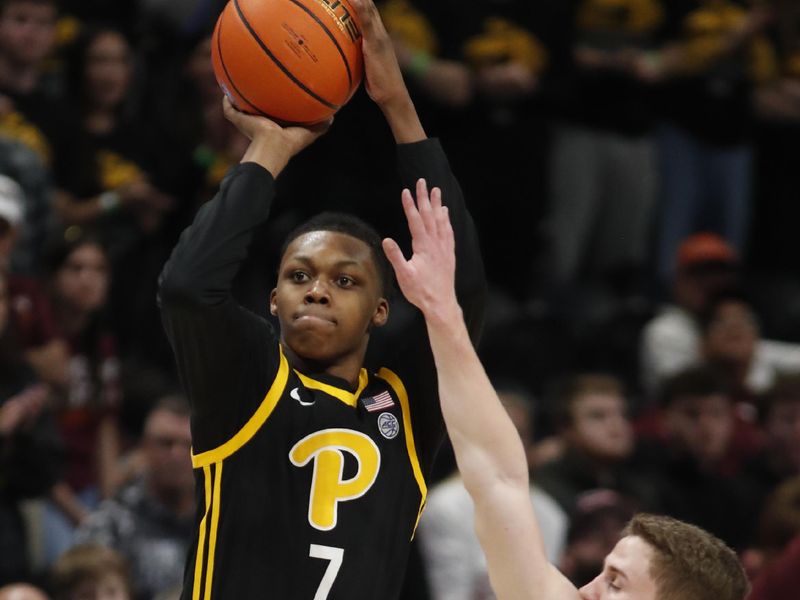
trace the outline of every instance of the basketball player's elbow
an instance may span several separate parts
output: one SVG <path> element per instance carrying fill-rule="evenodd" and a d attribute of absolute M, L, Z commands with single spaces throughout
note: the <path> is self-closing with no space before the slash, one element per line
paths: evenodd
<path fill-rule="evenodd" d="M 158 295 L 158 301 L 161 306 L 170 306 L 199 304 L 203 303 L 204 297 L 203 290 L 197 279 L 187 275 L 185 270 L 172 268 L 168 265 L 164 270 L 159 280 Z"/>

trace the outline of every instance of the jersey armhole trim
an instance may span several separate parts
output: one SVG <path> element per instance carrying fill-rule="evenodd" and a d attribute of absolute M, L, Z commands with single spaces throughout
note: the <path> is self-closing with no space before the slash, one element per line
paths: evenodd
<path fill-rule="evenodd" d="M 414 476 L 419 488 L 421 496 L 420 505 L 411 538 L 413 541 L 427 498 L 427 487 L 417 453 L 412 424 L 409 400 L 407 392 L 403 383 L 399 376 L 389 369 L 381 368 L 377 375 L 391 386 L 398 398 L 401 406 L 407 451 Z"/>
<path fill-rule="evenodd" d="M 267 420 L 273 411 L 281 397 L 288 381 L 289 369 L 288 362 L 283 353 L 282 348 L 279 347 L 280 355 L 280 362 L 278 371 L 269 390 L 260 405 L 244 426 L 232 437 L 225 443 L 213 449 L 197 454 L 192 453 L 192 464 L 195 469 L 208 466 L 222 461 L 232 455 L 240 449 L 251 439 Z"/>

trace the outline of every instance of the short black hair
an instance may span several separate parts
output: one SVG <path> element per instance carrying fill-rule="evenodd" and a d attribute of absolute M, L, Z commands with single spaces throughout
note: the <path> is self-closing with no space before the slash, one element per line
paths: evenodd
<path fill-rule="evenodd" d="M 660 403 L 663 408 L 668 408 L 677 399 L 683 397 L 702 397 L 720 394 L 729 397 L 732 391 L 730 382 L 720 370 L 708 365 L 702 365 L 689 368 L 674 375 L 665 382 L 660 393 Z"/>
<path fill-rule="evenodd" d="M 50 276 L 56 273 L 67 261 L 73 252 L 86 245 L 92 245 L 100 248 L 106 258 L 110 262 L 108 251 L 104 241 L 97 231 L 90 229 L 86 230 L 78 227 L 71 227 L 63 231 L 59 231 L 46 241 L 42 259 L 44 274 Z"/>
<path fill-rule="evenodd" d="M 727 287 L 719 290 L 711 296 L 705 308 L 698 317 L 698 324 L 702 333 L 705 334 L 717 316 L 717 312 L 722 305 L 729 303 L 745 304 L 750 310 L 754 312 L 753 303 L 745 290 L 737 286 L 733 287 Z"/>
<path fill-rule="evenodd" d="M 59 7 L 60 0 L 0 0 L 0 12 L 2 12 L 6 7 L 14 4 L 29 3 L 38 4 L 51 5 L 56 9 L 57 13 L 60 12 L 60 5 Z"/>
<path fill-rule="evenodd" d="M 392 268 L 383 251 L 381 237 L 373 227 L 361 219 L 353 215 L 345 213 L 326 211 L 315 216 L 300 225 L 290 232 L 282 245 L 280 255 L 282 260 L 289 245 L 297 238 L 308 233 L 318 231 L 326 231 L 344 234 L 359 240 L 366 244 L 370 249 L 374 264 L 378 273 L 383 296 L 388 298 L 394 290 L 394 277 Z"/>

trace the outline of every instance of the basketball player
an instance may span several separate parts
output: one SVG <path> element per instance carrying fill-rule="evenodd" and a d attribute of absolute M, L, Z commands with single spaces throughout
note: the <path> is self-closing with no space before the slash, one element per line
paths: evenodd
<path fill-rule="evenodd" d="M 374 230 L 351 216 L 322 214 L 289 235 L 281 258 L 275 290 L 263 289 L 263 301 L 280 322 L 279 334 L 263 319 L 236 302 L 231 292 L 232 282 L 249 252 L 256 228 L 266 221 L 275 194 L 274 181 L 289 160 L 323 133 L 326 126 L 283 128 L 268 120 L 239 113 L 226 101 L 226 116 L 252 141 L 241 163 L 226 177 L 217 196 L 199 211 L 193 224 L 184 232 L 162 274 L 159 293 L 164 324 L 175 353 L 182 382 L 192 405 L 192 454 L 198 497 L 197 532 L 185 573 L 183 600 L 386 600 L 398 597 L 412 537 L 426 497 L 426 476 L 443 432 L 434 364 L 422 315 L 416 310 L 395 338 L 383 341 L 374 366 L 365 369 L 364 360 L 371 335 L 388 320 L 391 270 Z M 371 0 L 356 2 L 363 31 L 367 91 L 383 112 L 396 140 L 400 176 L 421 198 L 427 195 L 426 183 L 441 189 L 448 199 L 459 248 L 458 294 L 473 333 L 479 328 L 486 285 L 472 221 L 438 141 L 427 139 L 405 86 L 387 34 Z M 408 188 L 402 198 L 412 203 Z"/>
<path fill-rule="evenodd" d="M 624 537 L 606 558 L 602 573 L 579 591 L 548 561 L 530 501 L 527 462 L 519 436 L 490 383 L 473 348 L 454 289 L 458 242 L 448 219 L 448 208 L 441 205 L 441 193 L 435 189 L 430 198 L 420 193 L 416 208 L 408 197 L 403 200 L 413 238 L 413 255 L 408 262 L 395 242 L 387 239 L 383 244 L 405 297 L 423 312 L 438 372 L 439 392 L 443 414 L 465 485 L 475 503 L 476 529 L 486 555 L 490 577 L 498 599 L 562 600 L 577 599 L 587 600 L 616 599 L 645 600 L 745 600 L 749 585 L 735 554 L 720 541 L 699 528 L 665 517 L 638 515 L 628 524 Z"/>

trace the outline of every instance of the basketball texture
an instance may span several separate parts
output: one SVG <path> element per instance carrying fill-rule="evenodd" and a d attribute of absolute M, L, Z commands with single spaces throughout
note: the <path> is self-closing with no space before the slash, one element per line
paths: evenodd
<path fill-rule="evenodd" d="M 351 98 L 361 81 L 363 73 L 363 58 L 361 52 L 361 31 L 355 11 L 346 0 L 230 0 L 218 19 L 212 39 L 212 60 L 217 81 L 235 106 L 244 112 L 265 116 L 283 123 L 312 124 L 329 118 Z"/>

